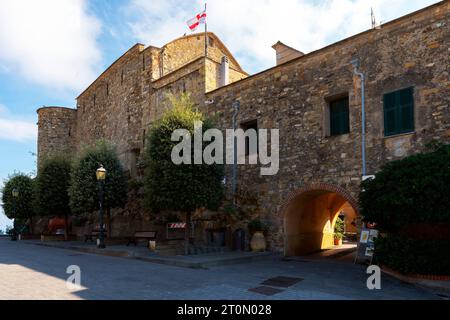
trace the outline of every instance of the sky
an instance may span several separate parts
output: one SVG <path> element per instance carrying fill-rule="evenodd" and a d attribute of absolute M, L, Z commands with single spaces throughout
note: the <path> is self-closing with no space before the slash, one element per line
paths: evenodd
<path fill-rule="evenodd" d="M 189 32 L 186 22 L 204 9 L 205 0 L 0 0 L 0 186 L 11 173 L 18 172 L 34 175 L 36 166 L 37 108 L 44 106 L 58 106 L 75 107 L 75 99 L 95 78 L 128 49 L 138 42 L 147 45 L 160 46 Z M 279 40 L 303 52 L 307 53 L 371 28 L 370 11 L 372 6 L 378 22 L 386 22 L 440 1 L 433 0 L 217 0 L 208 0 L 208 29 L 220 37 L 248 73 L 253 74 L 275 65 L 275 54 L 271 46 Z M 0 209 L 0 230 L 11 224 Z"/>

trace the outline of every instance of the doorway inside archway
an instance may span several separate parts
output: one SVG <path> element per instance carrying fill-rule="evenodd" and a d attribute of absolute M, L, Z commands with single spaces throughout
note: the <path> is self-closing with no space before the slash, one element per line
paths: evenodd
<path fill-rule="evenodd" d="M 344 219 L 346 232 L 357 232 L 353 222 L 356 221 L 357 211 L 353 201 L 347 196 L 335 190 L 316 189 L 314 190 L 307 190 L 296 195 L 288 204 L 285 210 L 284 218 L 285 228 L 285 256 L 298 256 L 313 253 L 327 249 L 335 248 L 334 227 L 339 216 Z"/>

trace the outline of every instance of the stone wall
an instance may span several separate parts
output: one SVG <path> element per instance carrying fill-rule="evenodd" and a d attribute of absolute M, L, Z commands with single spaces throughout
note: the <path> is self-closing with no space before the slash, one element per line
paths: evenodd
<path fill-rule="evenodd" d="M 80 129 L 75 140 L 77 153 L 84 145 L 88 145 L 101 138 L 109 141 L 117 146 L 121 161 L 133 177 L 136 173 L 135 167 L 136 160 L 141 156 L 149 126 L 156 119 L 160 117 L 165 107 L 166 94 L 170 92 L 178 94 L 187 91 L 191 92 L 195 103 L 204 104 L 204 94 L 206 90 L 205 78 L 204 35 L 200 34 L 180 38 L 169 43 L 162 48 L 151 47 L 145 48 L 140 44 L 135 45 L 106 70 L 98 79 L 77 98 L 78 112 L 77 122 Z M 227 50 L 213 33 L 208 33 L 209 38 L 214 41 L 214 45 L 208 48 L 208 54 L 216 60 L 227 54 Z M 240 79 L 247 75 L 232 57 L 230 65 L 233 69 L 231 81 Z M 209 86 L 210 89 L 216 89 L 218 85 L 214 82 L 214 87 Z"/>
<path fill-rule="evenodd" d="M 219 39 L 213 33 L 209 33 L 208 59 L 204 57 L 204 34 L 186 36 L 173 41 L 161 48 L 150 46 L 146 48 L 141 44 L 137 44 L 118 59 L 89 86 L 77 99 L 77 110 L 72 110 L 68 113 L 63 109 L 40 109 L 39 142 L 40 158 L 52 151 L 70 151 L 75 154 L 81 152 L 84 147 L 92 144 L 99 139 L 105 139 L 117 147 L 119 158 L 130 178 L 139 180 L 142 173 L 137 166 L 142 157 L 147 135 L 152 123 L 161 116 L 168 106 L 166 99 L 168 93 L 179 94 L 183 92 L 190 92 L 195 103 L 201 105 L 205 103 L 205 91 L 215 89 L 219 86 L 216 81 L 205 84 L 208 80 L 219 76 L 220 69 L 215 69 L 214 77 L 208 77 L 206 65 L 208 61 L 218 66 L 223 55 L 230 57 L 230 81 L 235 81 L 247 76 Z M 112 210 L 113 236 L 129 235 L 131 229 L 149 228 L 148 217 L 140 203 L 138 194 L 130 192 L 128 204 L 125 209 Z M 76 232 L 83 233 L 95 222 L 95 217 L 77 228 Z"/>
<path fill-rule="evenodd" d="M 360 79 L 354 76 L 350 61 L 357 58 L 361 61 L 361 70 L 366 74 L 367 160 L 368 175 L 376 173 L 384 163 L 426 150 L 426 145 L 435 140 L 442 142 L 450 142 L 449 87 L 448 61 L 450 44 L 449 30 L 450 3 L 446 2 L 384 25 L 380 30 L 371 30 L 266 71 L 207 94 L 207 99 L 215 100 L 213 104 L 204 108 L 207 113 L 219 115 L 222 129 L 231 128 L 232 102 L 238 100 L 242 103 L 238 119 L 240 123 L 257 119 L 259 128 L 280 129 L 280 172 L 275 176 L 260 176 L 259 166 L 240 166 L 238 172 L 238 189 L 247 189 L 256 196 L 250 208 L 271 224 L 270 240 L 273 248 L 283 249 L 283 217 L 279 209 L 289 194 L 303 186 L 316 183 L 325 183 L 338 186 L 348 191 L 353 198 L 357 200 L 362 173 L 361 144 L 361 110 Z M 383 115 L 383 94 L 410 86 L 414 87 L 415 133 L 384 138 Z M 327 122 L 328 100 L 347 94 L 350 101 L 350 134 L 328 137 Z"/>
<path fill-rule="evenodd" d="M 142 105 L 149 95 L 151 90 L 152 65 L 151 61 L 151 50 L 144 51 L 143 45 L 137 45 L 132 48 L 114 64 L 84 92 L 77 98 L 78 110 L 77 122 L 79 129 L 76 139 L 77 153 L 86 145 L 92 144 L 99 139 L 105 139 L 116 145 L 120 159 L 125 168 L 132 174 L 135 170 L 135 164 L 134 159 L 140 156 L 142 136 L 141 126 L 142 116 Z"/>
<path fill-rule="evenodd" d="M 86 145 L 103 138 L 116 145 L 122 162 L 132 178 L 140 178 L 136 163 L 142 153 L 150 124 L 160 117 L 166 106 L 164 101 L 167 93 L 191 92 L 194 100 L 207 113 L 218 116 L 220 129 L 231 129 L 232 103 L 237 100 L 242 103 L 238 118 L 239 123 L 258 119 L 258 128 L 280 129 L 280 172 L 275 176 L 261 176 L 259 165 L 240 166 L 238 174 L 238 202 L 250 217 L 260 217 L 270 223 L 269 241 L 272 249 L 282 250 L 284 236 L 282 207 L 293 192 L 304 186 L 325 184 L 342 191 L 352 204 L 357 200 L 361 178 L 361 110 L 360 79 L 354 76 L 351 60 L 358 58 L 361 63 L 360 69 L 366 74 L 367 158 L 368 174 L 374 174 L 385 163 L 426 149 L 428 143 L 435 140 L 446 142 L 450 141 L 448 94 L 450 87 L 448 70 L 449 46 L 449 21 L 450 3 L 446 1 L 383 25 L 380 30 L 371 30 L 293 60 L 251 77 L 246 74 L 219 39 L 212 33 L 207 34 L 212 42 L 208 49 L 208 58 L 204 58 L 204 34 L 181 37 L 161 48 L 137 44 L 124 54 L 77 98 L 77 111 L 64 109 L 40 109 L 38 148 L 40 158 L 49 152 L 70 149 L 77 153 Z M 383 137 L 383 93 L 414 86 L 415 120 L 415 133 L 390 137 Z M 130 197 L 126 208 L 113 211 L 113 236 L 129 235 L 135 229 L 152 227 L 139 201 L 143 190 L 130 191 Z M 350 103 L 350 134 L 330 137 L 328 112 L 330 99 L 348 95 Z M 230 61 L 230 85 L 218 89 L 222 56 L 227 56 Z M 230 200 L 229 183 L 226 199 Z M 238 225 L 246 227 L 241 220 Z M 215 102 L 206 105 L 207 100 Z"/>

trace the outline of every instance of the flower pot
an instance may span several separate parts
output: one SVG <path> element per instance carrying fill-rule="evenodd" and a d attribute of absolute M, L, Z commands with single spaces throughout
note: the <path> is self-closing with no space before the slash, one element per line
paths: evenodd
<path fill-rule="evenodd" d="M 263 232 L 255 232 L 252 237 L 250 244 L 250 247 L 253 252 L 264 252 L 266 249 L 266 243 L 265 238 Z"/>
<path fill-rule="evenodd" d="M 334 242 L 335 246 L 341 246 L 342 244 L 342 239 L 336 239 L 335 237 Z"/>

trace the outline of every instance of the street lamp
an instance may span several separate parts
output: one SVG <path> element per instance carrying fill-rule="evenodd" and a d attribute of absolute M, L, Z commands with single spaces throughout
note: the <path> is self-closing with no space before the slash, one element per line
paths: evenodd
<path fill-rule="evenodd" d="M 12 192 L 13 204 L 13 209 L 14 225 L 11 237 L 12 242 L 13 241 L 17 241 L 16 226 L 16 203 L 17 199 L 19 196 L 19 191 L 17 188 L 13 188 Z"/>
<path fill-rule="evenodd" d="M 106 247 L 104 241 L 104 227 L 103 222 L 104 208 L 104 185 L 106 177 L 106 169 L 101 164 L 100 168 L 98 168 L 96 172 L 96 176 L 99 186 L 99 192 L 100 208 L 99 213 L 100 233 L 99 238 L 97 242 L 97 247 L 102 249 Z"/>

